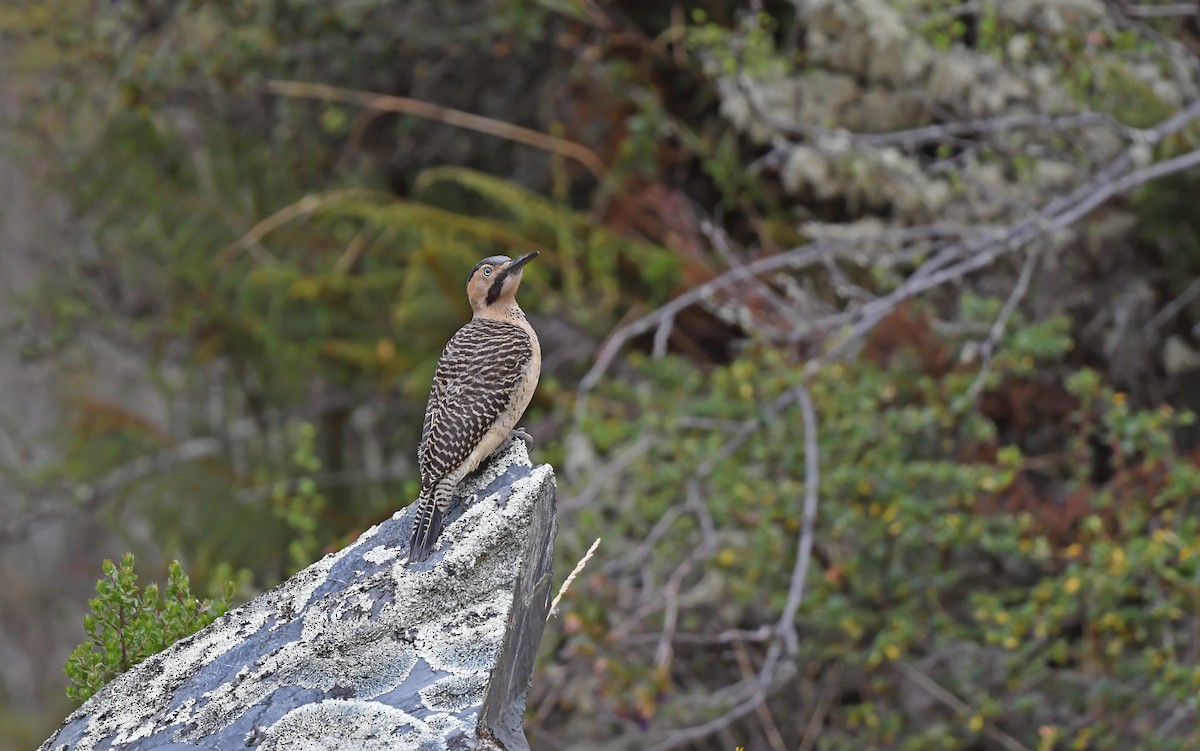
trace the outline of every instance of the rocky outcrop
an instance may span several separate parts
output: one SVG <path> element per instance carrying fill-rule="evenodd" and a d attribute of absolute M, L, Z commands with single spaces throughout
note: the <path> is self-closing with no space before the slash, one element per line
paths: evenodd
<path fill-rule="evenodd" d="M 226 749 L 403 749 L 528 748 L 521 727 L 525 698 L 550 601 L 552 547 L 556 528 L 553 471 L 548 465 L 532 467 L 524 444 L 517 441 L 460 486 L 460 502 L 450 514 L 438 548 L 427 562 L 407 567 L 407 551 L 414 505 L 364 533 L 355 543 L 320 560 L 282 584 L 121 675 L 71 715 L 41 749 L 45 751 L 187 748 Z"/>

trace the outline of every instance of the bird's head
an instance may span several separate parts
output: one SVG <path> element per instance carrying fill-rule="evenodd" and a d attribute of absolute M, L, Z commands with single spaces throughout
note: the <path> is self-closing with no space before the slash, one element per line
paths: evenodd
<path fill-rule="evenodd" d="M 490 309 L 503 309 L 515 302 L 515 295 L 520 284 L 524 265 L 538 256 L 536 251 L 514 259 L 500 255 L 486 258 L 475 265 L 468 278 L 467 295 L 473 310 L 477 313 L 484 313 Z"/>

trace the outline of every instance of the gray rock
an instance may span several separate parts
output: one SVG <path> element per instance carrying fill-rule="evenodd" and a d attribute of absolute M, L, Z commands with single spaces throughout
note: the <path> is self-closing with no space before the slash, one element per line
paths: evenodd
<path fill-rule="evenodd" d="M 1178 335 L 1172 334 L 1165 341 L 1162 354 L 1164 368 L 1167 374 L 1172 377 L 1195 371 L 1200 371 L 1200 353 L 1190 346 L 1184 338 Z"/>
<path fill-rule="evenodd" d="M 406 566 L 414 505 L 364 533 L 355 543 L 320 560 L 282 584 L 121 675 L 71 715 L 40 750 L 175 749 L 400 749 L 529 748 L 522 731 L 525 698 L 550 601 L 552 549 L 556 529 L 553 470 L 547 465 L 532 468 L 525 445 L 518 440 L 460 487 L 461 503 L 450 513 L 439 547 L 426 563 Z"/>

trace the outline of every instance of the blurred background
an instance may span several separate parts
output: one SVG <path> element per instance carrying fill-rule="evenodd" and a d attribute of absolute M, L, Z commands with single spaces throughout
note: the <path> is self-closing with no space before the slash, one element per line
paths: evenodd
<path fill-rule="evenodd" d="M 546 630 L 526 726 L 534 749 L 1200 749 L 1200 450 L 1191 414 L 1200 395 L 1200 3 L 1085 0 L 353 0 L 4 0 L 0 20 L 0 750 L 35 748 L 70 710 L 63 670 L 105 559 L 134 552 L 143 581 L 165 581 L 170 560 L 181 559 L 199 594 L 233 581 L 245 601 L 416 498 L 415 443 L 439 348 L 469 314 L 462 284 L 479 257 L 541 250 L 521 293 L 546 352 L 542 383 L 524 422 L 559 477 L 558 577 L 603 539 Z"/>

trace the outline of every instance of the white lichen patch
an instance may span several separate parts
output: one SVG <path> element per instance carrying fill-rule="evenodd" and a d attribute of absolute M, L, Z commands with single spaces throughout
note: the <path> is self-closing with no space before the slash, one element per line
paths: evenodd
<path fill-rule="evenodd" d="M 512 599 L 512 591 L 498 591 L 488 600 L 419 627 L 416 632 L 415 645 L 432 668 L 446 672 L 470 674 L 489 671 L 494 662 L 504 635 L 505 621 Z"/>
<path fill-rule="evenodd" d="M 379 565 L 386 563 L 399 557 L 401 553 L 401 549 L 397 547 L 390 547 L 378 545 L 362 554 L 362 558 L 367 561 Z"/>
<path fill-rule="evenodd" d="M 438 737 L 445 738 L 456 732 L 462 732 L 468 729 L 466 724 L 453 714 L 439 712 L 428 715 L 422 718 L 429 730 Z"/>
<path fill-rule="evenodd" d="M 398 638 L 386 612 L 377 619 L 368 619 L 369 606 L 362 609 L 358 618 L 349 617 L 343 606 L 347 600 L 357 599 L 361 593 L 356 592 L 329 603 L 311 606 L 304 616 L 304 627 L 299 639 L 289 643 L 259 662 L 254 670 L 243 680 L 224 684 L 204 695 L 205 705 L 188 720 L 195 727 L 181 736 L 183 740 L 198 741 L 236 720 L 247 708 L 261 704 L 279 689 L 299 687 L 330 692 L 338 688 L 359 699 L 373 698 L 396 688 L 408 675 L 419 657 L 409 644 Z"/>
<path fill-rule="evenodd" d="M 476 492 L 486 487 L 506 472 L 509 467 L 532 467 L 526 444 L 521 440 L 513 440 L 505 449 L 503 453 L 487 461 L 477 473 L 464 479 L 455 492 L 458 496 Z"/>
<path fill-rule="evenodd" d="M 265 738 L 259 747 L 263 751 L 332 751 L 350 748 L 369 751 L 403 748 L 444 748 L 443 729 L 452 726 L 444 720 L 435 726 L 427 721 L 415 718 L 404 711 L 373 702 L 357 700 L 326 700 L 297 708 L 286 714 L 266 731 Z"/>
<path fill-rule="evenodd" d="M 425 707 L 436 712 L 455 713 L 482 703 L 489 675 L 485 673 L 471 673 L 462 675 L 451 675 L 423 688 L 419 692 Z"/>
<path fill-rule="evenodd" d="M 415 571 L 399 566 L 392 568 L 395 601 L 407 603 L 406 618 L 412 625 L 424 624 L 447 613 L 460 612 L 478 602 L 490 599 L 496 592 L 511 590 L 513 578 L 520 564 L 521 547 L 503 543 L 511 537 L 523 535 L 528 528 L 540 488 L 547 483 L 553 484 L 553 474 L 549 466 L 544 465 L 533 469 L 529 476 L 515 482 L 505 499 L 498 493 L 477 501 L 443 532 L 444 537 L 453 540 L 443 559 L 429 571 Z"/>
<path fill-rule="evenodd" d="M 290 591 L 289 602 L 294 611 L 298 612 L 307 605 L 314 592 L 327 582 L 329 572 L 340 559 L 354 547 L 353 545 L 345 549 L 328 555 L 305 569 L 290 579 L 286 585 Z"/>
<path fill-rule="evenodd" d="M 359 590 L 348 592 L 331 604 L 327 611 L 330 618 L 337 619 L 360 619 L 370 614 L 375 605 L 377 598 L 375 592 Z"/>
<path fill-rule="evenodd" d="M 372 698 L 392 690 L 406 678 L 416 662 L 417 656 L 412 647 L 399 638 L 391 627 L 390 618 L 375 621 L 337 620 L 324 623 L 310 630 L 307 620 L 301 642 L 309 653 L 297 665 L 298 681 L 318 679 L 326 689 L 334 684 L 353 689 L 357 698 Z"/>
<path fill-rule="evenodd" d="M 456 564 L 472 563 L 480 556 L 493 552 L 503 536 L 510 536 L 524 531 L 531 517 L 538 489 L 547 482 L 553 483 L 553 473 L 548 465 L 543 465 L 532 470 L 529 475 L 514 482 L 511 487 L 501 492 L 507 494 L 506 498 L 497 493 L 487 499 L 486 503 L 477 503 L 448 527 L 455 530 L 449 537 L 458 541 L 449 549 L 444 562 Z M 505 552 L 515 556 L 521 552 L 516 546 L 501 546 Z"/>

